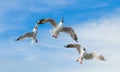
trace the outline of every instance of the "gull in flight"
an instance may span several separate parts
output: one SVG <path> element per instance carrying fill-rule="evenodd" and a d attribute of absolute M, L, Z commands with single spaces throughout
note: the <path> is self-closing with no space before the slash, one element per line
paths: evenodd
<path fill-rule="evenodd" d="M 79 44 L 70 44 L 63 46 L 66 48 L 76 48 L 79 54 L 79 56 L 76 61 L 81 63 L 81 65 L 84 59 L 86 60 L 90 60 L 94 58 L 98 58 L 96 59 L 104 61 L 107 59 L 103 58 L 105 57 L 100 54 L 96 52 L 87 53 L 85 48 L 83 47 Z"/>
<path fill-rule="evenodd" d="M 15 40 L 15 41 L 19 41 L 27 38 L 32 38 L 32 42 L 31 43 L 37 42 L 35 43 L 39 42 L 38 41 L 36 37 L 37 33 L 38 25 L 40 25 L 36 23 L 35 27 L 34 27 L 32 32 L 27 32 L 22 35 L 16 39 Z"/>
<path fill-rule="evenodd" d="M 50 18 L 45 18 L 40 20 L 39 19 L 38 24 L 45 24 L 46 22 L 50 22 L 51 26 L 52 25 L 54 29 L 52 31 L 51 29 L 52 37 L 57 38 L 57 37 L 60 31 L 61 32 L 65 32 L 69 34 L 72 38 L 73 39 L 77 42 L 79 42 L 76 40 L 78 40 L 77 36 L 74 30 L 72 29 L 74 28 L 68 27 L 64 27 L 62 26 L 64 21 L 63 17 L 60 22 L 57 24 L 55 20 Z"/>

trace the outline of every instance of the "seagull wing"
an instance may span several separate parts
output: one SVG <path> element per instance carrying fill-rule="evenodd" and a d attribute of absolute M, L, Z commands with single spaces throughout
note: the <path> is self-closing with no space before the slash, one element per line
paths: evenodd
<path fill-rule="evenodd" d="M 73 39 L 77 42 L 79 42 L 76 40 L 78 40 L 77 36 L 74 30 L 70 27 L 62 27 L 64 28 L 60 31 L 65 32 L 69 34 L 70 34 L 70 35 L 72 38 Z"/>
<path fill-rule="evenodd" d="M 87 53 L 85 57 L 85 59 L 89 59 L 98 58 L 96 59 L 101 60 L 105 61 L 104 55 L 103 57 L 101 54 L 94 52 L 90 53 Z"/>
<path fill-rule="evenodd" d="M 63 47 L 68 48 L 76 48 L 79 54 L 80 54 L 80 45 L 78 44 L 69 44 Z"/>
<path fill-rule="evenodd" d="M 16 39 L 15 40 L 15 41 L 24 40 L 22 39 L 33 37 L 33 32 L 28 32 L 22 35 Z"/>
<path fill-rule="evenodd" d="M 76 48 L 79 54 L 80 54 L 80 48 L 76 47 L 78 48 Z"/>
<path fill-rule="evenodd" d="M 44 18 L 46 19 L 42 19 L 38 21 L 38 24 L 43 24 L 47 22 L 50 22 L 52 26 L 56 28 L 57 26 L 57 24 L 55 20 L 51 18 Z"/>

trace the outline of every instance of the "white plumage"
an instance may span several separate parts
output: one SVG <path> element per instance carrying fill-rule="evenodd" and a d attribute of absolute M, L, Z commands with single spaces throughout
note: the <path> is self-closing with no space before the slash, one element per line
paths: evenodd
<path fill-rule="evenodd" d="M 64 19 L 62 18 L 60 22 L 57 24 L 54 19 L 48 18 L 44 18 L 46 19 L 42 19 L 38 21 L 38 24 L 45 24 L 46 22 L 50 22 L 50 23 L 54 28 L 55 29 L 51 30 L 53 38 L 54 36 L 56 39 L 60 31 L 61 32 L 65 32 L 69 34 L 72 38 L 73 39 L 77 42 L 78 42 L 77 39 L 78 39 L 76 34 L 74 30 L 70 27 L 64 27 L 62 26 L 63 24 Z"/>
<path fill-rule="evenodd" d="M 79 44 L 69 44 L 63 47 L 68 48 L 76 48 L 79 54 L 79 56 L 76 61 L 81 63 L 81 65 L 84 59 L 87 60 L 89 60 L 94 58 L 98 58 L 96 59 L 104 61 L 107 59 L 103 58 L 105 57 L 100 54 L 96 52 L 87 53 L 85 48 L 83 47 Z"/>
<path fill-rule="evenodd" d="M 16 39 L 15 40 L 15 41 L 19 41 L 27 38 L 32 38 L 32 42 L 31 43 L 37 42 L 35 43 L 39 42 L 38 41 L 36 37 L 37 35 L 37 31 L 39 24 L 36 24 L 35 27 L 34 27 L 32 32 L 27 32 L 22 35 Z"/>

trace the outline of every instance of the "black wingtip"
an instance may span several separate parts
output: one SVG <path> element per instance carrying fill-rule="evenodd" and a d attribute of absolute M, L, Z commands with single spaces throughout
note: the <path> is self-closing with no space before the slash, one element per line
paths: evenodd
<path fill-rule="evenodd" d="M 78 39 L 76 33 L 74 36 L 74 39 L 77 43 L 78 41 Z"/>
<path fill-rule="evenodd" d="M 18 39 L 15 39 L 15 41 L 18 41 Z"/>
<path fill-rule="evenodd" d="M 40 19 L 42 20 L 38 20 L 37 24 L 43 24 L 45 19 Z"/>
<path fill-rule="evenodd" d="M 15 39 L 15 41 L 19 41 L 20 40 L 20 36 L 19 38 Z"/>

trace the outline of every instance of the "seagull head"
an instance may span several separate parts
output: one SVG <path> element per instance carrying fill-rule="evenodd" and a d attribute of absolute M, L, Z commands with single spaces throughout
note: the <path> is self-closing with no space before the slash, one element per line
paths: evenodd
<path fill-rule="evenodd" d="M 86 51 L 86 49 L 84 48 L 81 49 L 84 51 Z"/>
<path fill-rule="evenodd" d="M 85 48 L 81 46 L 80 49 L 81 54 L 80 52 L 81 57 L 84 57 L 86 54 L 86 49 Z"/>

